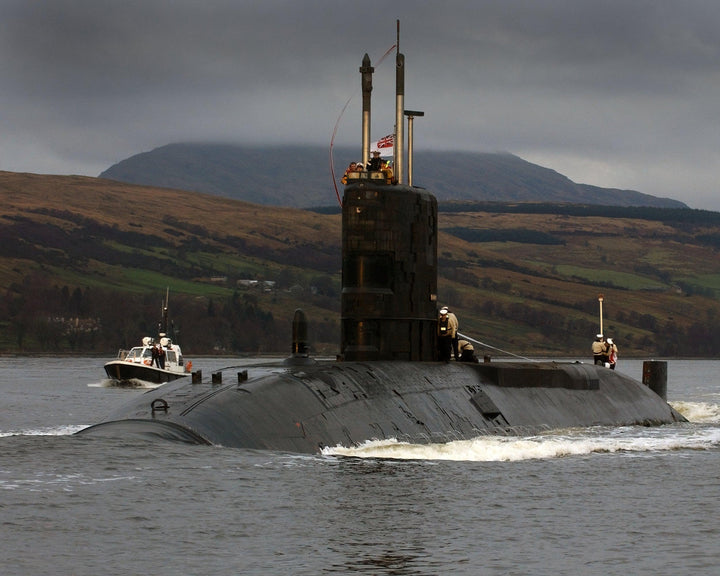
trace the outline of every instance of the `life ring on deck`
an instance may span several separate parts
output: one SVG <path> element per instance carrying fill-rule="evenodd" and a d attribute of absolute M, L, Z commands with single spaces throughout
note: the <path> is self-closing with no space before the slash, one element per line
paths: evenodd
<path fill-rule="evenodd" d="M 148 359 L 146 359 L 142 362 L 147 366 L 150 366 L 152 361 Z"/>

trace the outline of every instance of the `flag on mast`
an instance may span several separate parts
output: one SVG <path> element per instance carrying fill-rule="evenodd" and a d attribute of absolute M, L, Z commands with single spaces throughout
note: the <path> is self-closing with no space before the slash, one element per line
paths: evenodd
<path fill-rule="evenodd" d="M 370 149 L 371 153 L 376 151 L 380 152 L 381 157 L 386 157 L 394 155 L 394 133 L 381 138 L 377 141 L 371 143 Z"/>

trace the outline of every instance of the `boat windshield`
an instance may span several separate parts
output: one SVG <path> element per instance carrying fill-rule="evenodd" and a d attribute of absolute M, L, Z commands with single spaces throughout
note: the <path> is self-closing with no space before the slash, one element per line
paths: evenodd
<path fill-rule="evenodd" d="M 129 352 L 126 359 L 133 359 L 150 358 L 152 357 L 152 353 L 150 348 L 142 347 L 133 347 Z"/>
<path fill-rule="evenodd" d="M 166 361 L 174 363 L 177 363 L 176 351 L 169 349 L 166 352 Z"/>

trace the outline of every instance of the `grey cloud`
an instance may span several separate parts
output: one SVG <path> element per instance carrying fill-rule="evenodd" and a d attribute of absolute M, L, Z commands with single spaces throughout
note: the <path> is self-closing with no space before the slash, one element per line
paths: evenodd
<path fill-rule="evenodd" d="M 127 156 L 174 141 L 303 142 L 326 145 L 345 100 L 355 95 L 340 125 L 338 143 L 358 142 L 358 67 L 365 51 L 376 62 L 395 41 L 395 19 L 401 18 L 401 48 L 407 59 L 406 106 L 427 111 L 415 130 L 416 148 L 507 151 L 542 160 L 575 180 L 603 186 L 632 187 L 648 193 L 675 197 L 697 207 L 720 209 L 714 186 L 714 151 L 720 147 L 720 132 L 715 127 L 715 106 L 719 98 L 720 4 L 711 1 L 659 2 L 655 0 L 452 0 L 343 2 L 335 0 L 210 0 L 206 2 L 145 0 L 7 0 L 0 5 L 0 170 L 95 174 Z M 382 136 L 393 128 L 393 67 L 391 59 L 376 67 L 372 131 Z"/>

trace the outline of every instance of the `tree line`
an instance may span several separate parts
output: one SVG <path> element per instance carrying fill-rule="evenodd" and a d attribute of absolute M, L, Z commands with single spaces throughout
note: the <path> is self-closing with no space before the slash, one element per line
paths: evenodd
<path fill-rule="evenodd" d="M 1 351 L 20 353 L 110 354 L 139 344 L 143 336 L 157 336 L 162 316 L 163 294 L 136 294 L 101 288 L 73 288 L 66 286 L 48 285 L 45 276 L 34 274 L 26 277 L 21 285 L 13 285 L 0 300 Z M 245 354 L 290 352 L 291 318 L 277 318 L 263 306 L 259 295 L 250 291 L 236 290 L 226 297 L 202 298 L 179 294 L 171 294 L 169 335 L 189 354 Z M 617 311 L 614 317 L 606 316 L 606 322 L 638 328 L 635 332 L 626 328 L 616 335 L 625 345 L 659 356 L 713 357 L 720 354 L 720 332 L 716 328 L 718 317 L 710 307 L 706 313 L 687 326 L 634 311 Z M 509 303 L 490 298 L 475 302 L 467 302 L 450 288 L 445 291 L 445 298 L 489 321 L 509 322 L 537 332 L 568 354 L 584 353 L 586 335 L 596 333 L 596 322 L 572 315 L 548 314 L 541 305 L 519 302 Z M 329 319 L 312 319 L 308 327 L 310 344 L 326 351 L 337 352 L 339 340 L 339 316 L 329 312 Z M 299 302 L 313 301 L 319 308 L 331 310 L 338 299 L 335 287 L 329 284 L 312 295 L 304 294 Z M 511 288 L 484 278 L 480 284 L 496 291 L 507 291 Z M 591 309 L 595 302 L 579 303 L 578 309 Z M 547 305 L 563 305 L 547 297 Z M 582 349 L 576 349 L 579 342 L 583 342 Z"/>
<path fill-rule="evenodd" d="M 5 352 L 38 353 L 106 354 L 139 345 L 143 336 L 157 337 L 162 318 L 163 294 L 136 294 L 101 288 L 71 288 L 67 286 L 48 286 L 45 278 L 37 274 L 26 277 L 22 284 L 11 287 L 0 301 L 0 324 L 4 327 L 1 347 Z M 201 298 L 178 294 L 171 295 L 168 334 L 190 354 L 274 353 L 289 351 L 291 342 L 291 319 L 277 319 L 260 305 L 258 295 L 248 291 L 236 290 L 225 298 Z"/>

